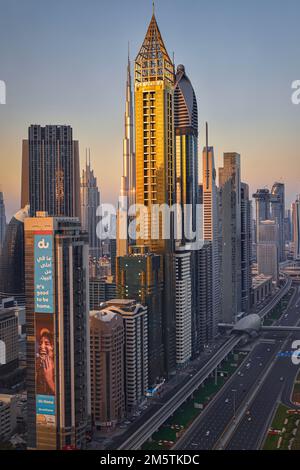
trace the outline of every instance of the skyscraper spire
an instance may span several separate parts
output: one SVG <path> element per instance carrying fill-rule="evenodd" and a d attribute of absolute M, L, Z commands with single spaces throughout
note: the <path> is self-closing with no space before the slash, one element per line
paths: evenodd
<path fill-rule="evenodd" d="M 136 58 L 135 65 L 135 83 L 150 82 L 165 80 L 174 86 L 174 68 L 172 60 L 170 58 L 161 35 L 154 13 L 153 13 L 147 32 L 140 50 Z"/>
<path fill-rule="evenodd" d="M 123 256 L 127 254 L 128 250 L 128 240 L 124 238 L 124 233 L 120 233 L 121 222 L 120 218 L 125 216 L 127 221 L 126 226 L 128 225 L 127 215 L 125 213 L 129 207 L 135 203 L 135 157 L 134 148 L 133 125 L 133 106 L 132 95 L 131 72 L 131 67 L 129 53 L 129 42 L 128 44 L 128 58 L 127 69 L 126 92 L 126 97 L 124 121 L 123 158 L 123 174 L 121 178 L 121 187 L 120 196 L 117 225 L 117 252 L 118 256 Z"/>

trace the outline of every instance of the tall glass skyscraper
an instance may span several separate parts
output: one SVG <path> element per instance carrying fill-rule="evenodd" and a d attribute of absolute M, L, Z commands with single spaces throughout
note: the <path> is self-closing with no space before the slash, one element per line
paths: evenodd
<path fill-rule="evenodd" d="M 229 323 L 235 323 L 238 313 L 241 313 L 241 202 L 240 155 L 236 153 L 224 153 L 224 167 L 219 169 L 220 203 L 220 214 L 222 230 L 221 282 L 222 298 L 222 310 L 221 315 L 224 322 Z"/>
<path fill-rule="evenodd" d="M 176 198 L 176 203 L 181 206 L 182 216 L 182 232 L 181 239 L 176 241 L 175 252 L 176 280 L 176 334 L 177 366 L 183 366 L 197 350 L 196 339 L 199 335 L 197 318 L 200 314 L 199 309 L 200 305 L 197 301 L 197 291 L 196 272 L 197 268 L 195 251 L 190 249 L 188 243 L 194 241 L 196 230 L 196 210 L 198 191 L 198 112 L 196 96 L 190 80 L 186 74 L 184 65 L 178 65 L 177 69 L 174 96 L 175 157 L 176 184 L 175 188 Z"/>
<path fill-rule="evenodd" d="M 187 76 L 183 65 L 179 65 L 177 68 L 175 89 L 174 94 L 174 113 L 176 160 L 176 202 L 183 207 L 186 203 L 192 206 L 191 217 L 192 215 L 191 226 L 192 230 L 196 231 L 196 210 L 198 183 L 198 113 L 196 96 L 190 80 Z"/>
<path fill-rule="evenodd" d="M 30 204 L 30 212 L 31 216 L 35 216 L 37 211 L 46 211 L 51 216 L 57 216 L 80 217 L 80 185 L 79 162 L 79 150 L 78 141 L 73 141 L 73 136 L 72 127 L 65 125 L 61 126 L 55 125 L 49 125 L 42 127 L 39 125 L 30 125 L 28 133 L 28 140 L 23 142 L 22 185 L 22 204 Z"/>
<path fill-rule="evenodd" d="M 271 215 L 272 219 L 276 221 L 278 225 L 279 231 L 279 260 L 284 262 L 285 258 L 285 227 L 284 223 L 285 215 L 285 185 L 279 182 L 275 182 L 272 188 L 271 193 Z"/>
<path fill-rule="evenodd" d="M 252 275 L 251 271 L 252 251 L 251 221 L 251 203 L 249 199 L 249 186 L 245 183 L 241 183 L 241 308 L 243 312 L 248 313 L 251 305 L 251 295 Z"/>
<path fill-rule="evenodd" d="M 97 235 L 96 230 L 98 220 L 96 215 L 98 206 L 100 205 L 100 193 L 97 184 L 97 180 L 91 167 L 90 154 L 89 150 L 89 157 L 86 156 L 85 168 L 82 171 L 80 190 L 81 200 L 81 224 L 83 231 L 88 232 L 89 238 L 89 253 L 92 258 L 100 258 L 100 241 Z"/>

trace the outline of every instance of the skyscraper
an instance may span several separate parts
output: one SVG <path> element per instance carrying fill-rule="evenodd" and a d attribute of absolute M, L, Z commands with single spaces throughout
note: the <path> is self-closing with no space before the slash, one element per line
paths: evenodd
<path fill-rule="evenodd" d="M 270 192 L 268 189 L 264 188 L 265 189 L 258 189 L 254 195 L 253 193 L 253 198 L 255 199 L 256 203 L 256 240 L 255 240 L 257 243 L 258 237 L 259 223 L 263 220 L 270 220 L 271 216 L 270 207 L 270 203 L 271 197 Z"/>
<path fill-rule="evenodd" d="M 89 424 L 90 408 L 89 321 L 88 288 L 88 242 L 86 234 L 82 234 L 80 224 L 77 218 L 52 218 L 43 213 L 38 213 L 38 217 L 25 219 L 25 269 L 26 291 L 27 365 L 28 421 L 28 447 L 38 449 L 62 449 L 66 446 L 73 446 L 77 448 L 84 448 Z"/>
<path fill-rule="evenodd" d="M 126 89 L 126 98 L 124 122 L 123 156 L 123 174 L 121 180 L 121 188 L 119 205 L 117 219 L 117 256 L 124 256 L 128 254 L 128 245 L 129 241 L 128 236 L 128 224 L 129 220 L 127 212 L 130 206 L 135 205 L 135 188 L 136 184 L 135 171 L 134 134 L 134 122 L 132 93 L 131 72 L 131 66 L 129 57 L 129 53 L 128 56 Z M 122 234 L 120 226 L 123 222 L 127 230 L 126 234 Z M 126 220 L 122 220 L 124 216 Z"/>
<path fill-rule="evenodd" d="M 296 260 L 300 260 L 300 196 L 298 196 L 292 207 L 293 229 L 293 234 L 294 254 L 294 259 Z"/>
<path fill-rule="evenodd" d="M 178 367 L 183 367 L 191 359 L 192 353 L 192 286 L 191 263 L 191 252 L 189 249 L 188 245 L 180 245 L 176 247 L 175 258 L 176 280 L 175 289 L 176 311 L 176 363 Z"/>
<path fill-rule="evenodd" d="M 198 113 L 196 96 L 191 83 L 186 74 L 184 65 L 178 65 L 177 69 L 174 96 L 175 156 L 176 188 L 175 186 L 176 202 L 181 208 L 182 233 L 181 239 L 176 241 L 175 250 L 176 282 L 176 361 L 178 366 L 183 366 L 191 358 L 192 352 L 195 348 L 195 342 L 198 307 L 196 300 L 196 259 L 195 251 L 190 249 L 188 243 L 195 239 L 196 225 L 198 186 Z"/>
<path fill-rule="evenodd" d="M 189 204 L 191 207 L 191 227 L 195 232 L 196 228 L 196 210 L 198 182 L 198 113 L 196 96 L 190 80 L 187 76 L 183 65 L 179 65 L 177 69 L 174 96 L 174 114 L 176 161 L 176 203 L 181 205 L 183 211 L 185 205 Z M 190 241 L 190 236 L 187 241 Z M 185 238 L 183 233 L 183 239 Z"/>
<path fill-rule="evenodd" d="M 175 81 L 173 64 L 167 52 L 155 18 L 154 13 L 152 18 L 143 43 L 135 61 L 135 114 L 136 136 L 136 203 L 144 205 L 150 209 L 153 204 L 165 204 L 172 205 L 174 201 L 175 178 L 174 155 L 174 128 L 173 101 Z M 151 222 L 149 216 L 145 221 L 145 228 L 149 230 L 147 239 L 142 238 L 138 239 L 138 244 L 143 244 L 150 247 L 151 251 L 164 253 L 169 250 L 170 240 L 163 239 L 160 226 L 159 239 L 151 238 Z"/>
<path fill-rule="evenodd" d="M 285 186 L 283 183 L 275 182 L 272 188 L 271 193 L 271 215 L 272 219 L 276 221 L 278 226 L 279 232 L 279 260 L 284 262 L 285 258 L 285 228 L 284 224 L 285 214 Z"/>
<path fill-rule="evenodd" d="M 79 148 L 78 141 L 73 140 L 72 128 L 66 125 L 60 126 L 54 125 L 50 125 L 43 127 L 39 125 L 30 125 L 28 132 L 28 141 L 23 142 L 22 185 L 21 193 L 22 195 L 22 202 L 30 205 L 30 214 L 34 217 L 37 211 L 44 211 L 48 212 L 49 216 L 57 216 L 80 217 L 80 185 L 79 162 Z"/>
<path fill-rule="evenodd" d="M 257 257 L 258 273 L 260 274 L 272 276 L 273 281 L 277 284 L 279 279 L 279 228 L 277 222 L 274 220 L 265 220 L 260 222 L 259 227 L 259 235 L 257 249 Z"/>
<path fill-rule="evenodd" d="M 124 418 L 125 414 L 124 363 L 124 326 L 122 318 L 119 314 L 109 309 L 103 309 L 99 311 L 90 311 L 90 340 L 91 388 L 91 404 L 93 424 L 98 428 L 106 428 L 113 427 Z"/>
<path fill-rule="evenodd" d="M 212 318 L 214 334 L 216 334 L 217 329 L 217 325 L 220 319 L 221 303 L 220 278 L 220 265 L 219 242 L 219 219 L 218 196 L 218 190 L 216 184 L 216 173 L 214 159 L 214 148 L 208 146 L 208 128 L 206 123 L 206 146 L 203 150 L 202 164 L 203 172 L 202 184 L 203 188 L 203 237 L 205 242 L 211 244 L 213 266 L 212 267 L 212 288 L 210 292 L 207 292 L 207 295 L 211 295 L 213 307 L 213 318 Z"/>
<path fill-rule="evenodd" d="M 0 192 L 0 256 L 1 254 L 1 253 L 5 237 L 6 227 L 6 220 L 5 205 L 4 201 L 3 192 Z"/>
<path fill-rule="evenodd" d="M 125 406 L 127 415 L 131 415 L 136 410 L 138 406 L 145 397 L 148 386 L 148 330 L 147 307 L 134 300 L 126 299 L 114 299 L 105 303 L 104 310 L 116 313 L 122 317 L 124 325 L 124 333 L 125 339 L 124 344 L 125 384 Z"/>
<path fill-rule="evenodd" d="M 125 299 L 135 299 L 143 305 L 147 306 L 148 326 L 148 356 L 149 386 L 158 383 L 158 379 L 164 374 L 164 360 L 163 327 L 163 282 L 161 265 L 163 257 L 135 247 L 132 254 L 124 257 L 117 258 L 117 270 L 116 274 L 117 294 L 118 298 Z"/>
<path fill-rule="evenodd" d="M 200 250 L 195 251 L 196 261 L 196 283 L 195 283 L 197 311 L 196 322 L 193 326 L 194 329 L 193 334 L 193 355 L 196 356 L 205 348 L 203 347 L 214 339 L 216 332 L 215 320 L 213 314 L 213 267 L 212 244 L 210 241 L 204 243 L 204 244 Z"/>
<path fill-rule="evenodd" d="M 173 101 L 175 81 L 174 67 L 166 49 L 154 15 L 153 14 L 143 43 L 135 61 L 135 115 L 136 137 L 136 203 L 146 207 L 149 211 L 142 221 L 143 228 L 149 231 L 137 237 L 137 245 L 143 245 L 150 248 L 152 252 L 163 255 L 161 268 L 163 269 L 164 293 L 163 328 L 165 352 L 165 371 L 168 375 L 174 371 L 176 366 L 175 307 L 173 294 L 175 283 L 173 257 L 174 245 L 173 234 L 168 238 L 164 238 L 162 232 L 163 228 L 160 215 L 150 218 L 151 211 L 154 206 L 165 204 L 171 207 L 175 199 L 175 170 L 174 147 L 174 124 Z M 158 237 L 151 236 L 151 229 L 158 226 Z"/>
<path fill-rule="evenodd" d="M 6 297 L 13 295 L 17 301 L 23 304 L 25 299 L 25 280 L 24 265 L 25 261 L 24 246 L 24 221 L 29 215 L 29 205 L 17 212 L 12 218 L 7 227 L 0 263 L 0 293 L 1 297 Z"/>
<path fill-rule="evenodd" d="M 240 155 L 236 153 L 224 153 L 224 167 L 219 169 L 220 203 L 220 214 L 222 229 L 221 281 L 222 297 L 222 311 L 221 313 L 223 321 L 227 323 L 234 323 L 236 319 L 237 314 L 241 312 L 241 192 L 240 169 Z"/>
<path fill-rule="evenodd" d="M 92 258 L 100 258 L 100 241 L 96 233 L 97 221 L 98 220 L 96 215 L 98 206 L 100 205 L 100 195 L 97 183 L 97 179 L 94 175 L 94 172 L 91 167 L 90 156 L 90 150 L 89 152 L 89 156 L 86 155 L 85 169 L 82 171 L 80 191 L 81 197 L 81 223 L 83 231 L 88 232 L 89 238 L 89 253 Z"/>
<path fill-rule="evenodd" d="M 251 203 L 249 199 L 249 186 L 245 183 L 241 183 L 241 310 L 247 314 L 249 312 L 251 304 L 251 294 L 252 274 L 251 269 L 252 253 L 251 220 Z"/>

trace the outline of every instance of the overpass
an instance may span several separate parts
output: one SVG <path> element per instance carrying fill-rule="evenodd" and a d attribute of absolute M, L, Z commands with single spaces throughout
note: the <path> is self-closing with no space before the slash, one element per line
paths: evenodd
<path fill-rule="evenodd" d="M 283 287 L 281 287 L 281 288 L 271 300 L 263 309 L 259 311 L 259 315 L 262 319 L 263 318 L 270 313 L 270 312 L 288 292 L 290 289 L 292 285 L 292 280 L 286 273 L 282 272 L 281 274 L 283 275 L 285 279 L 285 283 Z"/>
<path fill-rule="evenodd" d="M 283 272 L 294 282 L 300 282 L 300 267 L 298 266 L 289 266 L 285 268 L 284 267 Z"/>
<path fill-rule="evenodd" d="M 215 370 L 218 366 L 227 356 L 241 340 L 247 338 L 243 334 L 239 336 L 231 336 L 208 362 L 167 402 L 137 430 L 119 446 L 118 450 L 136 450 L 140 448 L 143 443 L 147 441 L 164 423 L 199 387 Z"/>

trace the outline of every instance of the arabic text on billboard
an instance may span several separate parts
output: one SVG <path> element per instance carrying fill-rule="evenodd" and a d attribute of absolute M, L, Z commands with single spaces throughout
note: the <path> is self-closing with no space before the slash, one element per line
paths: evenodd
<path fill-rule="evenodd" d="M 53 308 L 53 248 L 52 235 L 40 234 L 42 235 L 35 235 L 34 244 L 35 268 L 34 278 L 35 280 L 35 312 L 42 313 L 54 313 Z"/>

